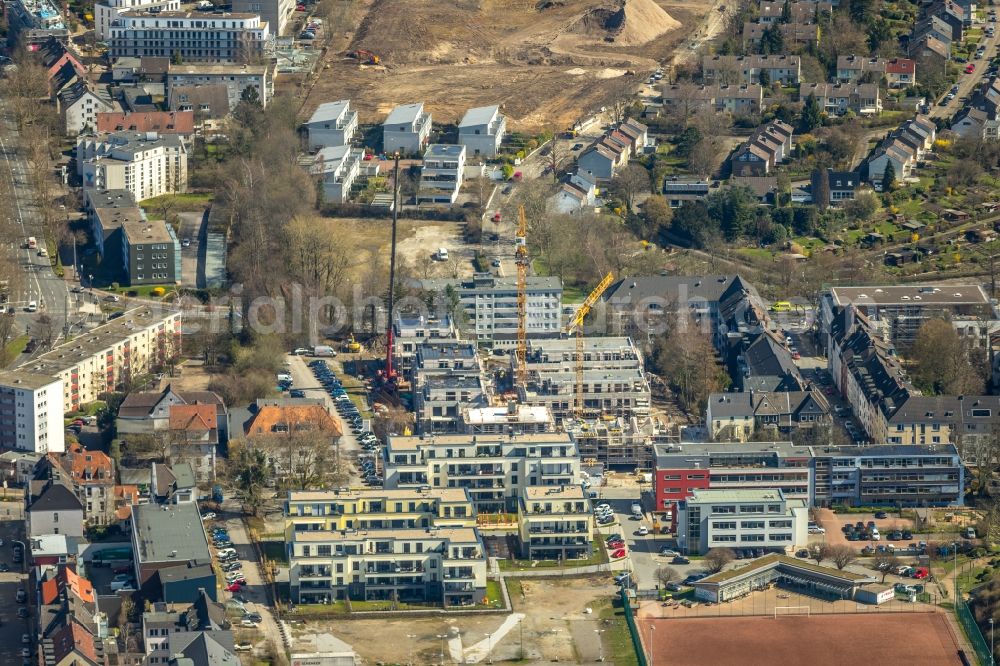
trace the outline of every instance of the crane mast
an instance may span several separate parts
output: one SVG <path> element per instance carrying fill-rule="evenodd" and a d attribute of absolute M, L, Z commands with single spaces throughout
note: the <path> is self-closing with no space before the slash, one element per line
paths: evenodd
<path fill-rule="evenodd" d="M 575 400 L 574 411 L 577 418 L 581 416 L 584 410 L 584 337 L 583 326 L 585 318 L 604 292 L 614 280 L 613 274 L 609 272 L 588 296 L 574 314 L 572 319 L 564 328 L 565 333 L 575 333 L 576 344 L 575 365 Z"/>
<path fill-rule="evenodd" d="M 529 262 L 526 243 L 527 223 L 524 206 L 520 205 L 518 212 L 518 226 L 515 238 L 515 261 L 517 269 L 517 336 L 515 376 L 516 386 L 526 390 L 527 380 L 526 353 L 526 321 L 527 313 L 526 290 L 527 273 Z"/>

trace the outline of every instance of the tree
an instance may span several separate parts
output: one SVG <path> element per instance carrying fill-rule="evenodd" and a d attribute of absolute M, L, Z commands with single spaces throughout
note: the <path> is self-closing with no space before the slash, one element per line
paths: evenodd
<path fill-rule="evenodd" d="M 929 319 L 918 329 L 917 334 L 908 356 L 917 366 L 913 376 L 914 383 L 926 393 L 950 395 L 960 395 L 977 394 L 983 391 L 985 380 L 970 363 L 968 347 L 950 322 L 943 319 Z"/>
<path fill-rule="evenodd" d="M 677 570 L 668 566 L 666 566 L 657 568 L 656 573 L 657 579 L 661 585 L 666 586 L 671 583 L 680 580 L 681 576 Z"/>
<path fill-rule="evenodd" d="M 871 22 L 868 27 L 867 34 L 867 39 L 868 45 L 873 54 L 878 54 L 883 45 L 891 44 L 892 36 L 891 26 L 885 19 L 880 17 Z"/>
<path fill-rule="evenodd" d="M 762 87 L 767 88 L 771 83 L 769 71 L 765 69 L 761 69 L 758 76 L 759 83 Z"/>
<path fill-rule="evenodd" d="M 717 164 L 718 146 L 717 141 L 713 138 L 705 137 L 696 143 L 692 148 L 688 157 L 688 167 L 690 171 L 702 177 L 706 177 L 712 174 L 715 169 Z"/>
<path fill-rule="evenodd" d="M 887 160 L 886 167 L 883 174 L 882 183 L 882 192 L 891 192 L 895 189 L 896 183 L 896 173 L 892 161 Z"/>
<path fill-rule="evenodd" d="M 674 314 L 665 334 L 656 339 L 651 357 L 655 370 L 675 392 L 682 407 L 689 412 L 702 413 L 710 394 L 724 390 L 728 385 L 730 379 L 716 359 L 710 331 L 699 331 L 689 311 L 685 310 Z"/>
<path fill-rule="evenodd" d="M 786 24 L 790 23 L 792 18 L 791 11 L 790 2 L 789 0 L 785 0 L 782 9 L 781 20 L 780 18 L 781 23 Z"/>
<path fill-rule="evenodd" d="M 709 215 L 719 227 L 727 240 L 734 240 L 744 235 L 750 227 L 757 207 L 756 197 L 748 187 L 729 187 L 712 193 L 706 200 L 706 205 Z"/>
<path fill-rule="evenodd" d="M 821 545 L 814 545 L 809 548 L 809 555 L 811 559 L 815 560 L 818 565 L 830 557 L 829 547 L 824 544 Z"/>
<path fill-rule="evenodd" d="M 727 564 L 735 559 L 735 554 L 731 548 L 712 548 L 705 555 L 703 561 L 706 571 L 713 574 L 722 571 Z"/>
<path fill-rule="evenodd" d="M 611 182 L 611 190 L 624 201 L 629 212 L 633 212 L 636 197 L 641 194 L 650 192 L 650 182 L 648 170 L 638 164 L 632 163 L 621 169 Z"/>
<path fill-rule="evenodd" d="M 874 17 L 875 9 L 875 0 L 850 0 L 849 5 L 849 13 L 851 20 L 858 24 L 868 24 L 870 20 Z"/>
<path fill-rule="evenodd" d="M 842 570 L 847 566 L 853 563 L 857 560 L 857 553 L 851 546 L 842 544 L 830 547 L 829 552 L 829 558 L 834 564 L 838 570 Z"/>
<path fill-rule="evenodd" d="M 40 346 L 45 349 L 51 348 L 58 336 L 58 326 L 51 316 L 46 313 L 41 313 L 31 327 L 32 335 Z"/>
<path fill-rule="evenodd" d="M 264 492 L 267 482 L 273 475 L 273 470 L 263 450 L 243 447 L 238 452 L 238 458 L 234 467 L 234 485 L 241 495 L 244 510 L 257 517 L 264 502 Z"/>
<path fill-rule="evenodd" d="M 773 23 L 762 32 L 759 48 L 762 55 L 780 54 L 785 52 L 782 32 L 778 23 Z"/>
<path fill-rule="evenodd" d="M 870 221 L 880 209 L 880 202 L 877 196 L 873 193 L 869 191 L 863 191 L 856 194 L 854 199 L 844 202 L 843 209 L 846 215 L 853 220 L 864 223 Z"/>
<path fill-rule="evenodd" d="M 659 195 L 654 195 L 649 197 L 643 202 L 641 215 L 639 216 L 643 223 L 640 231 L 633 229 L 642 238 L 648 240 L 656 240 L 661 233 L 668 230 L 673 218 L 673 212 L 666 197 Z"/>
<path fill-rule="evenodd" d="M 822 165 L 814 172 L 812 181 L 813 185 L 813 199 L 820 211 L 824 211 L 829 207 L 830 201 L 830 195 L 829 172 L 825 165 Z"/>
<path fill-rule="evenodd" d="M 821 109 L 814 94 L 810 93 L 805 101 L 800 119 L 799 128 L 801 133 L 809 132 L 822 125 Z"/>
<path fill-rule="evenodd" d="M 699 248 L 707 247 L 711 243 L 721 237 L 721 231 L 717 223 L 709 214 L 704 201 L 687 202 L 675 211 L 670 229 L 672 234 L 689 243 L 692 247 Z"/>
<path fill-rule="evenodd" d="M 549 145 L 549 152 L 547 156 L 548 166 L 551 172 L 552 178 L 554 183 L 558 182 L 566 157 L 566 143 L 560 141 L 558 132 L 547 131 L 553 135 Z"/>
<path fill-rule="evenodd" d="M 901 561 L 896 555 L 888 552 L 876 552 L 872 562 L 872 567 L 881 574 L 881 582 L 884 583 L 887 576 L 896 568 L 900 565 Z"/>
<path fill-rule="evenodd" d="M 976 496 L 983 497 L 988 493 L 992 479 L 1000 467 L 1000 432 L 982 436 L 960 434 L 956 438 L 956 447 L 963 462 L 971 471 L 973 477 L 970 481 L 971 488 Z"/>
<path fill-rule="evenodd" d="M 633 100 L 635 86 L 632 81 L 632 77 L 624 75 L 616 79 L 612 79 L 610 83 L 610 89 L 607 103 L 605 105 L 608 116 L 612 125 L 617 126 L 624 122 L 627 117 L 627 111 Z"/>

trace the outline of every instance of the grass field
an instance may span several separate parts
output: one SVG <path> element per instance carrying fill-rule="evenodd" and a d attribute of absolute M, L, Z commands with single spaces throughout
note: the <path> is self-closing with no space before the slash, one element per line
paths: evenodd
<path fill-rule="evenodd" d="M 922 613 L 881 613 L 772 617 L 767 616 L 648 620 L 641 621 L 643 640 L 647 645 L 652 635 L 654 658 L 652 663 L 669 663 L 673 666 L 713 666 L 717 664 L 739 664 L 743 666 L 783 664 L 808 664 L 812 666 L 838 666 L 855 663 L 903 664 L 907 666 L 944 666 L 962 663 L 958 656 L 959 646 L 942 612 Z"/>

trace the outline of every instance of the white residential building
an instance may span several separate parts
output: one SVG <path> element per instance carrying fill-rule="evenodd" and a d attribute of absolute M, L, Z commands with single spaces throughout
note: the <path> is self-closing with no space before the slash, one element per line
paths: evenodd
<path fill-rule="evenodd" d="M 556 559 L 561 561 L 591 557 L 594 524 L 590 504 L 581 485 L 568 485 L 559 488 L 533 486 L 524 489 L 520 500 L 518 522 L 522 557 L 532 560 L 543 559 Z"/>
<path fill-rule="evenodd" d="M 95 131 L 97 127 L 97 114 L 113 112 L 120 109 L 108 92 L 107 87 L 99 86 L 90 87 L 85 81 L 77 81 L 57 94 L 57 103 L 65 133 L 70 136 L 75 136 L 87 131 Z"/>
<path fill-rule="evenodd" d="M 239 13 L 259 14 L 262 20 L 268 24 L 271 34 L 276 37 L 284 34 L 293 15 L 297 4 L 296 0 L 233 0 L 232 11 Z"/>
<path fill-rule="evenodd" d="M 573 214 L 583 210 L 595 208 L 597 189 L 595 183 L 578 174 L 571 174 L 567 180 L 556 194 L 550 200 L 550 206 L 557 212 L 563 214 Z"/>
<path fill-rule="evenodd" d="M 177 65 L 171 63 L 168 68 L 166 82 L 169 108 L 176 106 L 171 100 L 171 92 L 179 87 L 224 85 L 228 93 L 230 109 L 235 109 L 241 100 L 245 90 L 250 87 L 255 87 L 262 108 L 266 107 L 273 95 L 273 80 L 266 65 L 194 63 L 186 63 Z"/>
<path fill-rule="evenodd" d="M 181 312 L 141 306 L 126 311 L 119 317 L 70 340 L 35 358 L 19 368 L 19 372 L 49 377 L 62 382 L 62 412 L 69 412 L 98 399 L 101 394 L 120 387 L 133 377 L 153 372 L 179 353 L 181 338 Z"/>
<path fill-rule="evenodd" d="M 470 155 L 495 156 L 506 133 L 506 118 L 501 114 L 497 105 L 488 106 L 469 109 L 463 117 L 458 126 L 458 143 L 466 147 Z"/>
<path fill-rule="evenodd" d="M 353 139 L 358 127 L 358 113 L 350 108 L 350 100 L 342 100 L 320 104 L 304 126 L 308 134 L 309 150 L 313 151 L 327 147 L 349 145 Z"/>
<path fill-rule="evenodd" d="M 419 289 L 440 293 L 453 290 L 463 311 L 464 324 L 459 322 L 460 327 L 472 333 L 479 344 L 491 345 L 495 348 L 507 347 L 512 348 L 516 343 L 518 322 L 517 307 L 517 277 L 502 277 L 487 273 L 477 273 L 471 278 L 458 280 L 442 279 L 420 280 L 417 285 Z M 540 337 L 558 337 L 562 327 L 560 311 L 561 306 L 562 288 L 560 278 L 553 276 L 529 276 L 526 283 L 527 293 L 526 331 L 529 338 Z"/>
<path fill-rule="evenodd" d="M 110 134 L 80 138 L 77 143 L 76 154 L 77 166 L 85 187 L 90 187 L 102 190 L 129 190 L 137 202 L 169 193 L 187 191 L 187 154 L 185 144 L 180 136 L 153 132 L 116 132 Z"/>
<path fill-rule="evenodd" d="M 0 372 L 0 449 L 27 451 L 43 454 L 48 453 L 60 453 L 65 451 L 62 396 L 63 392 L 62 379 L 20 371 Z"/>
<path fill-rule="evenodd" d="M 95 27 L 96 40 L 101 41 L 107 41 L 111 35 L 111 27 L 114 21 L 118 19 L 121 13 L 128 11 L 133 12 L 176 12 L 181 10 L 181 0 L 108 0 L 94 5 Z"/>
<path fill-rule="evenodd" d="M 575 445 L 566 433 L 539 433 L 512 435 L 502 434 L 468 434 L 413 436 L 390 436 L 383 454 L 385 488 L 467 488 L 477 512 L 515 512 L 524 489 L 530 486 L 560 487 L 578 483 L 580 462 Z"/>
<path fill-rule="evenodd" d="M 317 153 L 310 167 L 310 172 L 319 178 L 323 188 L 323 198 L 324 202 L 343 203 L 349 200 L 352 187 L 359 174 L 364 157 L 364 150 L 351 148 L 347 145 L 338 145 L 323 148 Z"/>
<path fill-rule="evenodd" d="M 416 154 L 421 152 L 428 142 L 432 124 L 431 114 L 424 112 L 423 103 L 414 103 L 395 107 L 383 123 L 383 149 L 386 155 L 391 155 L 397 151 L 404 154 Z"/>
<path fill-rule="evenodd" d="M 691 554 L 703 554 L 714 548 L 748 548 L 785 553 L 808 543 L 808 506 L 806 501 L 786 499 L 781 489 L 738 489 L 718 490 L 693 488 L 690 497 L 677 503 L 677 542 L 680 551 Z"/>
<path fill-rule="evenodd" d="M 416 203 L 428 203 L 451 204 L 455 203 L 463 182 L 466 156 L 466 146 L 458 145 L 432 144 L 427 147 L 424 156 L 419 187 L 416 197 Z"/>
<path fill-rule="evenodd" d="M 240 62 L 261 57 L 271 36 L 268 24 L 257 14 L 240 13 L 164 12 L 159 13 L 127 11 L 121 13 L 111 26 L 108 57 L 113 60 L 122 57 L 141 57 L 154 56 L 180 59 L 185 62 Z"/>

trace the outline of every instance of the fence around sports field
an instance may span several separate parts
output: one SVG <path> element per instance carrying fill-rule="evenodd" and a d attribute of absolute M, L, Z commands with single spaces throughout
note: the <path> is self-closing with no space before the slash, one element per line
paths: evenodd
<path fill-rule="evenodd" d="M 737 599 L 720 603 L 707 603 L 690 599 L 665 603 L 657 599 L 638 599 L 640 617 L 679 618 L 723 616 L 775 616 L 775 609 L 785 607 L 808 608 L 809 615 L 876 613 L 884 612 L 905 613 L 934 612 L 936 604 L 941 600 L 933 590 L 922 596 L 922 600 L 912 602 L 901 596 L 880 605 L 861 604 L 852 600 L 822 598 L 782 587 L 771 587 L 764 590 L 755 591 Z"/>
<path fill-rule="evenodd" d="M 956 615 L 968 640 L 976 654 L 978 662 L 982 666 L 989 666 L 993 664 L 992 658 L 989 645 L 976 622 L 973 614 L 967 603 L 961 602 L 956 605 Z"/>

